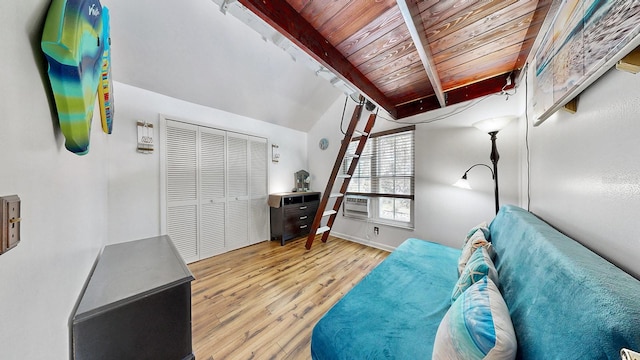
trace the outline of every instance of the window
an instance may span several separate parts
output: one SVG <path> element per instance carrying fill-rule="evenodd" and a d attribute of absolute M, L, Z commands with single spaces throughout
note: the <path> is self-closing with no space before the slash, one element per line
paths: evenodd
<path fill-rule="evenodd" d="M 393 130 L 372 134 L 367 142 L 356 168 L 351 178 L 347 192 L 347 197 L 368 198 L 369 205 L 368 218 L 375 222 L 404 227 L 413 228 L 414 188 L 414 138 L 415 126 L 411 126 Z M 357 138 L 353 140 L 348 149 L 348 154 L 354 154 L 359 142 Z M 347 173 L 353 157 L 347 156 L 343 163 L 343 173 Z M 343 211 L 344 216 L 354 215 L 347 211 Z M 360 212 L 354 217 L 362 217 L 362 212 Z"/>

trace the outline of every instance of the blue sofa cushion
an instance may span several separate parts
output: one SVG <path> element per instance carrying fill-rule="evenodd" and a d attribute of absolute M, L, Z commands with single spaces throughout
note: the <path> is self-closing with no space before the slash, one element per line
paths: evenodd
<path fill-rule="evenodd" d="M 452 305 L 443 319 L 438 329 L 434 346 L 433 359 L 455 359 L 463 360 L 486 359 L 498 360 L 515 358 L 517 348 L 515 335 L 507 307 L 496 285 L 485 275 L 484 277 L 467 289 Z"/>
<path fill-rule="evenodd" d="M 408 239 L 398 247 L 327 312 L 317 323 L 312 333 L 311 352 L 313 359 L 426 359 L 431 355 L 436 332 L 439 324 L 451 304 L 450 295 L 457 279 L 457 261 L 461 250 L 417 239 Z"/>
<path fill-rule="evenodd" d="M 529 212 L 514 206 L 504 206 L 490 225 L 492 240 L 497 255 L 495 261 L 500 279 L 500 289 L 510 312 L 518 341 L 518 359 L 620 359 L 620 348 L 640 349 L 640 282 L 575 241 L 562 234 Z"/>

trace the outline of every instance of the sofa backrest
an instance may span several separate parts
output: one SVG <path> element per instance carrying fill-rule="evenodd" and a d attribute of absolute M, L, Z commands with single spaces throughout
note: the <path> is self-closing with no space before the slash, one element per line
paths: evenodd
<path fill-rule="evenodd" d="M 620 359 L 619 351 L 622 347 L 640 351 L 640 282 L 577 242 L 562 234 L 529 212 L 514 206 L 503 206 L 490 225 L 491 239 L 496 252 L 496 265 L 499 275 L 501 292 L 509 309 L 518 341 L 518 359 Z"/>

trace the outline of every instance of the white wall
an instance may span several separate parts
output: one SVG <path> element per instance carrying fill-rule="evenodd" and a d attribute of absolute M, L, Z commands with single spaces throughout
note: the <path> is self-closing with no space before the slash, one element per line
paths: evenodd
<path fill-rule="evenodd" d="M 472 165 L 478 163 L 491 164 L 489 158 L 491 144 L 489 136 L 470 126 L 473 122 L 494 116 L 521 113 L 521 94 L 505 102 L 504 97 L 490 96 L 468 110 L 443 121 L 416 125 L 415 171 L 415 230 L 410 230 L 375 224 L 338 216 L 331 233 L 345 238 L 388 250 L 393 249 L 408 237 L 415 237 L 459 247 L 467 230 L 481 221 L 490 221 L 495 214 L 493 183 L 488 169 L 475 168 L 467 175 L 474 190 L 470 191 L 450 186 Z M 336 101 L 309 133 L 309 158 L 313 189 L 323 192 L 343 136 L 339 129 L 344 103 L 344 97 Z M 519 182 L 518 124 L 514 122 L 498 134 L 497 144 L 501 157 L 499 163 L 501 202 L 519 204 Z M 389 116 L 380 113 L 373 132 L 405 126 L 382 118 Z M 449 108 L 424 116 L 403 120 L 403 122 L 428 121 L 439 115 L 448 113 L 453 110 Z M 356 103 L 349 101 L 345 115 L 344 130 L 348 124 Z M 319 150 L 318 141 L 323 137 L 329 138 L 330 146 L 326 151 Z M 362 129 L 369 113 L 364 111 L 359 128 Z M 379 236 L 372 233 L 374 225 L 380 228 Z"/>
<path fill-rule="evenodd" d="M 160 234 L 160 188 L 159 113 L 171 119 L 187 121 L 211 127 L 269 138 L 269 159 L 271 159 L 271 143 L 279 145 L 280 159 L 278 163 L 269 162 L 269 192 L 291 191 L 293 187 L 293 173 L 301 169 L 307 169 L 307 137 L 305 133 L 265 122 L 194 104 L 121 83 L 115 82 L 116 120 L 109 144 L 109 220 L 108 243 L 117 243 Z M 151 154 L 141 154 L 136 151 L 137 139 L 137 121 L 146 121 L 154 125 L 155 151 Z"/>
<path fill-rule="evenodd" d="M 171 0 L 102 0 L 111 10 L 111 21 L 114 77 L 121 82 L 199 104 L 305 131 L 340 94 L 327 80 L 317 76 L 300 61 L 294 61 L 289 54 L 265 39 L 258 33 L 229 13 L 224 15 L 217 4 L 210 0 L 175 1 Z"/>
<path fill-rule="evenodd" d="M 69 322 L 76 302 L 98 253 L 107 238 L 107 136 L 102 134 L 98 115 L 94 117 L 89 154 L 81 157 L 64 150 L 64 138 L 59 130 L 46 70 L 46 63 L 40 51 L 40 42 L 43 23 L 50 1 L 40 0 L 0 1 L 0 36 L 3 46 L 0 62 L 0 111 L 0 195 L 18 194 L 22 202 L 21 242 L 17 247 L 0 256 L 0 359 L 64 359 L 69 357 Z"/>
<path fill-rule="evenodd" d="M 640 76 L 611 70 L 580 95 L 577 114 L 560 111 L 538 127 L 530 128 L 531 162 L 531 210 L 560 230 L 591 248 L 636 277 L 640 278 L 640 238 L 637 234 L 640 209 L 640 148 L 638 140 L 640 129 L 638 115 L 640 108 Z"/>

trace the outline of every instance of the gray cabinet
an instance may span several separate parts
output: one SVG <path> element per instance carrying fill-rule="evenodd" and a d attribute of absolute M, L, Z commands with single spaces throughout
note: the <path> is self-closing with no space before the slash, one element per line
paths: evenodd
<path fill-rule="evenodd" d="M 286 241 L 295 238 L 308 235 L 318 208 L 320 197 L 320 192 L 302 192 L 298 193 L 282 193 L 269 195 L 270 215 L 271 240 L 280 240 L 282 246 Z"/>
<path fill-rule="evenodd" d="M 156 360 L 195 359 L 192 350 L 191 315 L 191 282 L 194 278 L 168 236 L 160 236 L 136 241 L 106 246 L 101 254 L 72 319 L 73 359 L 109 360 L 114 359 L 143 359 Z"/>

